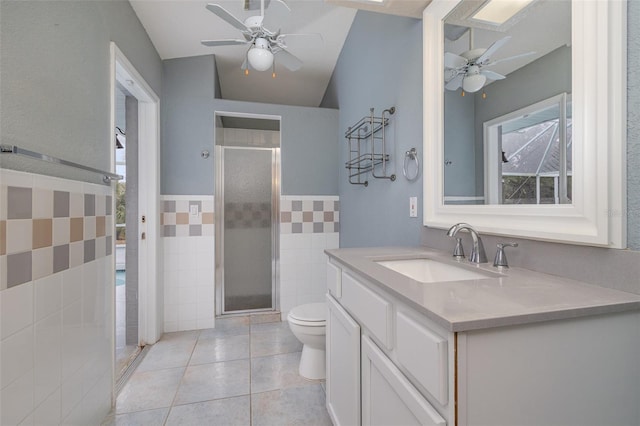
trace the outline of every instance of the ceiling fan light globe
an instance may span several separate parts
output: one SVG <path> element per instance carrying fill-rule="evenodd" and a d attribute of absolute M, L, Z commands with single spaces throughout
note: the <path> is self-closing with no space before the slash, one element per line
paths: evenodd
<path fill-rule="evenodd" d="M 484 85 L 486 81 L 486 76 L 479 74 L 473 74 L 475 75 L 466 76 L 463 80 L 462 86 L 464 91 L 469 93 L 473 93 L 479 91 Z"/>
<path fill-rule="evenodd" d="M 265 71 L 271 68 L 273 63 L 274 55 L 270 50 L 262 48 L 254 47 L 249 50 L 247 58 L 249 63 L 251 67 L 258 71 Z"/>

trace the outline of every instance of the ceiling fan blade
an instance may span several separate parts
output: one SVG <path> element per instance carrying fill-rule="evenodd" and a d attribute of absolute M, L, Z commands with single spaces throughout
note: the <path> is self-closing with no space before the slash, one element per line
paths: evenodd
<path fill-rule="evenodd" d="M 492 55 L 509 41 L 513 37 L 507 36 L 495 42 L 479 57 L 475 61 L 476 64 L 483 64 L 489 60 Z"/>
<path fill-rule="evenodd" d="M 311 37 L 319 39 L 320 41 L 324 41 L 322 34 L 318 33 L 290 33 L 288 34 L 280 34 L 276 37 L 279 39 L 287 37 L 289 38 L 292 37 Z"/>
<path fill-rule="evenodd" d="M 320 33 L 298 33 L 284 34 L 280 34 L 278 29 L 277 35 L 271 39 L 276 46 L 281 49 L 287 49 L 287 40 L 295 39 L 299 39 L 304 40 L 304 39 L 309 40 L 313 43 L 324 43 L 324 39 Z"/>
<path fill-rule="evenodd" d="M 219 46 L 242 45 L 250 43 L 250 41 L 234 39 L 223 39 L 219 40 L 202 40 L 201 43 L 202 44 L 210 47 Z"/>
<path fill-rule="evenodd" d="M 492 66 L 499 63 L 508 61 L 528 56 L 533 55 L 537 52 L 534 51 L 530 51 L 532 52 L 529 52 L 513 56 L 493 61 L 489 62 L 483 66 Z"/>
<path fill-rule="evenodd" d="M 506 78 L 505 76 L 495 72 L 488 70 L 483 70 L 479 73 L 481 74 L 487 77 L 487 78 L 495 81 L 496 80 L 501 80 Z"/>
<path fill-rule="evenodd" d="M 287 3 L 283 0 L 275 0 L 277 1 L 283 5 L 284 5 L 286 9 L 290 12 L 291 12 L 291 9 Z"/>
<path fill-rule="evenodd" d="M 277 62 L 282 65 L 288 69 L 292 71 L 296 71 L 300 69 L 303 63 L 301 60 L 292 54 L 285 50 L 280 50 L 276 55 Z"/>
<path fill-rule="evenodd" d="M 464 78 L 464 74 L 459 74 L 451 80 L 445 85 L 445 89 L 452 91 L 454 91 L 461 87 Z"/>
<path fill-rule="evenodd" d="M 206 8 L 231 25 L 242 31 L 250 31 L 250 29 L 241 21 L 230 13 L 225 9 L 219 5 L 211 3 L 208 3 Z"/>
<path fill-rule="evenodd" d="M 461 67 L 467 65 L 468 61 L 464 58 L 460 56 L 450 52 L 445 52 L 444 57 L 444 64 L 446 68 L 456 69 Z"/>
<path fill-rule="evenodd" d="M 453 69 L 448 68 L 444 70 L 445 83 L 450 81 L 460 74 L 460 73 L 464 74 L 464 72 Z"/>

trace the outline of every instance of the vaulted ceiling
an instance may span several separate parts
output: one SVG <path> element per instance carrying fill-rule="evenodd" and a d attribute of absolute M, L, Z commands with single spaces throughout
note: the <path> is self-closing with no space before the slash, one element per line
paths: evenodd
<path fill-rule="evenodd" d="M 206 9 L 207 3 L 219 4 L 241 21 L 260 14 L 257 0 L 246 0 L 254 9 L 244 10 L 245 0 L 131 0 L 131 4 L 150 37 L 161 58 L 165 59 L 214 54 L 223 98 L 246 101 L 305 106 L 319 106 L 358 8 L 398 15 L 420 17 L 423 9 L 431 0 L 388 0 L 382 4 L 368 3 L 364 0 L 285 0 L 290 11 L 278 0 L 268 1 L 265 9 L 264 26 L 273 32 L 281 28 L 282 34 L 301 33 L 318 33 L 323 37 L 291 37 L 286 39 L 289 51 L 303 61 L 302 68 L 294 72 L 278 66 L 278 59 L 276 54 L 276 78 L 272 78 L 271 71 L 242 73 L 241 66 L 247 52 L 247 46 L 206 47 L 199 42 L 204 39 L 242 39 L 240 31 Z M 373 46 L 362 46 L 369 49 Z"/>

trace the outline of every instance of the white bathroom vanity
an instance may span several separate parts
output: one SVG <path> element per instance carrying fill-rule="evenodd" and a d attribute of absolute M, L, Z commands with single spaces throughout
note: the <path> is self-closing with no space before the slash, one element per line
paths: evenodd
<path fill-rule="evenodd" d="M 327 280 L 327 409 L 335 425 L 611 425 L 640 425 L 640 296 L 518 268 L 499 270 L 486 264 L 479 266 L 453 260 L 448 254 L 419 248 L 328 249 Z M 429 263 L 453 271 L 454 280 L 429 280 Z M 421 259 L 421 269 L 416 270 L 414 261 L 407 270 L 402 261 Z"/>

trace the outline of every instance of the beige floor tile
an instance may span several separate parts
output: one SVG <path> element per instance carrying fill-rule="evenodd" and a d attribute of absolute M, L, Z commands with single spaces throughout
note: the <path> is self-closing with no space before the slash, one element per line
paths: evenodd
<path fill-rule="evenodd" d="M 249 373 L 250 365 L 249 360 L 238 360 L 199 365 L 189 366 L 186 371 L 177 394 L 174 404 L 179 405 L 216 399 L 225 398 L 249 394 L 250 390 L 249 381 Z"/>
<path fill-rule="evenodd" d="M 148 410 L 109 416 L 107 421 L 103 422 L 101 426 L 137 426 L 141 425 L 150 426 L 163 426 L 170 408 L 162 408 L 160 409 Z"/>
<path fill-rule="evenodd" d="M 200 340 L 205 339 L 225 336 L 250 334 L 249 333 L 250 320 L 248 316 L 243 316 L 239 317 L 229 317 L 216 319 L 215 324 L 215 328 L 212 329 L 202 330 L 200 334 Z"/>
<path fill-rule="evenodd" d="M 319 383 L 319 381 L 314 381 L 308 380 L 299 375 L 298 371 L 301 352 L 283 354 L 254 358 L 251 361 L 251 389 L 252 393 L 257 393 L 287 388 L 291 387 L 306 386 Z"/>
<path fill-rule="evenodd" d="M 116 414 L 128 413 L 138 411 L 169 407 L 171 405 L 185 370 L 184 368 L 175 368 L 162 370 L 143 372 L 135 372 L 124 387 L 118 396 L 116 404 Z"/>
<path fill-rule="evenodd" d="M 189 365 L 194 365 L 242 359 L 248 359 L 250 355 L 249 340 L 249 335 L 238 335 L 236 336 L 226 336 L 207 339 L 202 339 L 198 340 L 192 355 Z"/>
<path fill-rule="evenodd" d="M 197 340 L 168 340 L 162 339 L 154 345 L 153 345 L 137 369 L 137 371 L 150 371 L 171 368 L 184 367 L 188 365 Z"/>
<path fill-rule="evenodd" d="M 245 426 L 250 424 L 250 396 L 243 396 L 175 406 L 172 408 L 166 423 L 167 426 L 187 425 L 228 426 Z"/>
<path fill-rule="evenodd" d="M 200 334 L 200 330 L 192 330 L 190 331 L 185 331 L 165 333 L 162 336 L 160 341 L 164 342 L 183 341 L 193 341 L 197 340 Z"/>
<path fill-rule="evenodd" d="M 291 388 L 262 393 L 252 394 L 252 426 L 313 425 L 328 425 L 332 424 L 325 407 L 325 395 L 320 385 L 316 384 L 310 386 Z"/>
<path fill-rule="evenodd" d="M 251 325 L 251 332 L 252 334 L 268 332 L 276 332 L 278 331 L 283 332 L 290 331 L 290 327 L 286 321 L 279 321 L 277 322 L 272 322 L 256 323 Z"/>
<path fill-rule="evenodd" d="M 310 381 L 299 376 L 298 368 L 302 345 L 291 332 L 286 322 L 265 323 L 245 316 L 216 319 L 216 329 L 198 331 L 167 333 L 150 351 L 117 398 L 116 412 L 105 419 L 102 426 L 123 425 L 207 425 L 331 425 L 325 406 L 324 381 Z"/>
<path fill-rule="evenodd" d="M 281 320 L 281 312 L 275 312 L 271 313 L 261 314 L 250 315 L 250 322 L 252 325 L 257 324 L 267 323 L 280 322 Z"/>
<path fill-rule="evenodd" d="M 259 357 L 287 353 L 298 352 L 302 350 L 302 345 L 290 330 L 287 323 L 273 323 L 269 324 L 261 324 L 252 326 L 251 341 L 251 357 Z"/>

